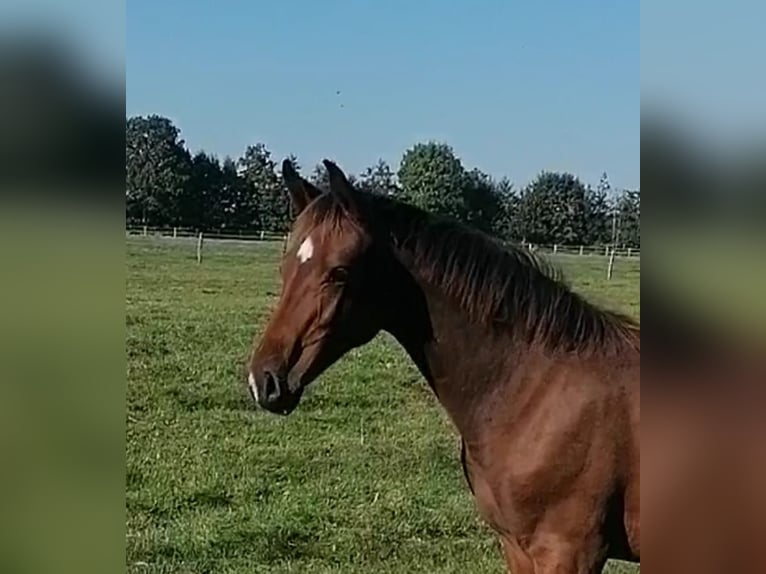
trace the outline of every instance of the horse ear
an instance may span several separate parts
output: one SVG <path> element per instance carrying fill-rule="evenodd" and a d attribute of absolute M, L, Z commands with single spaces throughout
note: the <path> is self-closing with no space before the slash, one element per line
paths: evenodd
<path fill-rule="evenodd" d="M 328 171 L 330 187 L 330 191 L 343 207 L 345 211 L 353 216 L 358 216 L 358 211 L 357 192 L 347 178 L 341 169 L 332 161 L 325 159 L 323 163 Z"/>
<path fill-rule="evenodd" d="M 285 159 L 282 164 L 282 175 L 290 196 L 294 209 L 295 215 L 300 214 L 310 202 L 317 197 L 322 194 L 322 191 L 301 177 L 295 170 L 290 160 Z"/>

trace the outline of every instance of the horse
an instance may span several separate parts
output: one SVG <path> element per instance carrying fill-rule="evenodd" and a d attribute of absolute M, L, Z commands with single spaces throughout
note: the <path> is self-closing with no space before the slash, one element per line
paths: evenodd
<path fill-rule="evenodd" d="M 300 176 L 288 160 L 283 161 L 282 172 L 295 217 L 280 267 L 282 294 L 260 338 L 256 336 L 248 366 L 248 385 L 257 405 L 273 413 L 288 415 L 296 408 L 306 387 L 351 349 L 364 345 L 383 330 L 391 334 L 409 355 L 460 434 L 462 467 L 480 515 L 497 534 L 507 567 L 515 574 L 599 573 L 609 558 L 640 562 L 640 325 L 629 317 L 599 308 L 571 290 L 552 265 L 519 247 L 505 245 L 483 233 L 391 198 L 357 190 L 333 161 L 323 160 L 329 175 L 329 190 L 322 191 Z"/>

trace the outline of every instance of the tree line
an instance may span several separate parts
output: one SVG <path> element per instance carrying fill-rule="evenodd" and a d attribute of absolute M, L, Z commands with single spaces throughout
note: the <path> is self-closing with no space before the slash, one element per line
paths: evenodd
<path fill-rule="evenodd" d="M 518 191 L 508 178 L 497 179 L 475 168 L 467 169 L 449 144 L 431 141 L 417 144 L 405 151 L 396 172 L 383 159 L 350 178 L 357 188 L 365 192 L 392 196 L 432 212 L 459 220 L 503 239 L 549 245 L 606 245 L 614 242 L 621 246 L 640 247 L 640 194 L 638 190 L 613 190 L 605 173 L 595 189 L 568 173 L 544 171 Z M 175 226 L 205 231 L 242 230 L 287 231 L 291 222 L 290 206 L 277 162 L 263 142 L 248 146 L 239 159 L 219 158 L 202 150 L 192 155 L 181 138 L 180 130 L 168 118 L 152 115 L 131 117 L 126 120 L 126 219 L 128 225 Z M 309 179 L 320 188 L 327 188 L 327 175 L 323 166 L 317 165 L 310 172 Z M 300 170 L 298 158 L 291 156 L 294 165 Z"/>

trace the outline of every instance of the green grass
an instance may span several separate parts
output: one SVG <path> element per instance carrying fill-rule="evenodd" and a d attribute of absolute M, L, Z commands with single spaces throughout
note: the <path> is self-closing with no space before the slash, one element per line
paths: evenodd
<path fill-rule="evenodd" d="M 341 360 L 308 389 L 299 408 L 287 419 L 255 410 L 243 384 L 244 362 L 254 338 L 264 324 L 278 291 L 277 267 L 281 244 L 207 244 L 202 265 L 196 264 L 194 243 L 178 240 L 129 239 L 127 246 L 127 568 L 128 572 L 305 573 L 356 572 L 504 572 L 495 536 L 479 520 L 459 464 L 459 439 L 425 383 L 393 340 L 383 335 Z M 619 260 L 612 283 L 606 283 L 604 258 L 572 256 L 558 260 L 575 288 L 596 300 L 637 316 L 639 309 L 639 262 Z M 615 562 L 609 572 L 634 572 L 634 568 Z"/>

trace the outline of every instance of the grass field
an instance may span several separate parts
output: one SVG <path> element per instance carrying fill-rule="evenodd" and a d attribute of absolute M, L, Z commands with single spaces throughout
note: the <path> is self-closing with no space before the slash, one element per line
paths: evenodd
<path fill-rule="evenodd" d="M 458 437 L 431 393 L 395 342 L 385 335 L 344 358 L 310 387 L 297 411 L 286 419 L 255 410 L 243 384 L 244 361 L 278 293 L 277 265 L 282 244 L 207 244 L 202 266 L 196 263 L 194 244 L 180 240 L 129 239 L 127 245 L 127 568 L 128 572 L 301 573 L 360 572 L 384 573 L 442 572 L 469 573 L 505 572 L 495 537 L 479 520 L 459 464 Z M 639 314 L 639 261 L 618 260 L 612 283 L 605 282 L 605 258 L 572 256 L 558 260 L 574 287 L 594 300 L 631 314 Z M 636 572 L 635 567 L 614 562 L 608 572 Z"/>

